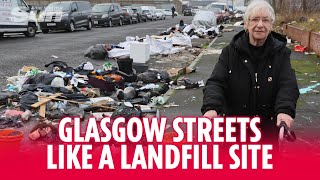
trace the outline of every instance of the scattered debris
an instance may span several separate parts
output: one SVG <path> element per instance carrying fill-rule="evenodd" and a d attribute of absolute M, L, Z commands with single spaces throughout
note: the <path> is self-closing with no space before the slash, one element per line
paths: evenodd
<path fill-rule="evenodd" d="M 320 83 L 316 83 L 316 84 L 309 86 L 305 88 L 299 89 L 300 93 L 301 94 L 305 94 L 311 91 L 318 86 L 320 86 Z"/>
<path fill-rule="evenodd" d="M 305 51 L 305 47 L 304 47 L 301 45 L 295 45 L 294 47 L 294 51 L 297 52 L 304 52 Z"/>
<path fill-rule="evenodd" d="M 174 103 L 170 103 L 166 105 L 163 105 L 164 108 L 177 107 L 179 107 L 179 105 L 178 105 L 173 102 Z"/>
<path fill-rule="evenodd" d="M 59 57 L 55 55 L 52 55 L 51 58 L 58 59 Z"/>
<path fill-rule="evenodd" d="M 177 80 L 171 78 L 196 72 L 196 69 L 188 68 L 201 52 L 202 43 L 207 44 L 212 37 L 216 37 L 222 31 L 223 27 L 196 27 L 192 25 L 185 25 L 177 31 L 170 32 L 168 35 L 139 37 L 126 37 L 126 41 L 116 45 L 110 44 L 97 44 L 90 47 L 84 52 L 86 57 L 105 61 L 101 69 L 97 68 L 90 61 L 81 63 L 74 67 L 69 66 L 66 62 L 55 60 L 41 67 L 29 66 L 24 66 L 18 71 L 17 76 L 7 77 L 7 85 L 5 90 L 0 93 L 0 104 L 3 111 L 0 121 L 0 129 L 15 127 L 20 129 L 25 123 L 36 122 L 29 135 L 31 141 L 44 140 L 55 141 L 58 137 L 56 133 L 57 121 L 66 115 L 79 117 L 92 116 L 100 119 L 106 116 L 117 117 L 139 117 L 146 113 L 155 113 L 156 117 L 160 117 L 160 111 L 154 107 L 161 105 L 165 108 L 180 107 L 174 103 L 166 104 L 169 97 L 165 94 L 168 90 L 177 88 L 186 89 L 198 88 L 204 86 L 203 80 L 194 82 L 186 78 L 176 86 Z M 156 69 L 149 68 L 153 63 L 165 64 Z M 192 46 L 192 41 L 201 43 L 200 48 Z M 51 58 L 58 59 L 57 55 L 52 55 Z M 191 101 L 195 101 L 197 97 L 192 97 Z M 222 50 L 214 50 L 219 54 Z M 158 59 L 150 62 L 149 58 L 153 60 Z M 143 64 L 148 61 L 147 65 Z"/>

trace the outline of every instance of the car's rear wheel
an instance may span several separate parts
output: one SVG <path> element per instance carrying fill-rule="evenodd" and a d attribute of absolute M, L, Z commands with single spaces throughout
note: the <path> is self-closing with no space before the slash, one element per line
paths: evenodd
<path fill-rule="evenodd" d="M 4 34 L 5 33 L 0 33 L 0 38 L 2 38 Z"/>
<path fill-rule="evenodd" d="M 50 31 L 48 29 L 44 29 L 41 31 L 45 34 L 46 34 Z"/>
<path fill-rule="evenodd" d="M 88 20 L 88 23 L 87 30 L 91 30 L 93 25 L 92 26 L 92 21 L 90 20 Z"/>
<path fill-rule="evenodd" d="M 67 30 L 68 32 L 72 32 L 75 31 L 75 26 L 73 21 L 72 20 L 69 24 L 69 26 Z"/>
<path fill-rule="evenodd" d="M 34 37 L 36 34 L 37 28 L 35 24 L 29 24 L 26 32 L 24 32 L 24 35 L 27 37 Z"/>

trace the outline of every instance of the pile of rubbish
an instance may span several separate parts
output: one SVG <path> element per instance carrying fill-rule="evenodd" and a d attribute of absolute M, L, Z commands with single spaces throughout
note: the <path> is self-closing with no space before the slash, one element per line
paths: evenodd
<path fill-rule="evenodd" d="M 0 129 L 10 128 L 14 127 L 19 128 L 29 121 L 35 119 L 42 124 L 45 122 L 50 126 L 65 116 L 75 116 L 83 118 L 87 115 L 92 115 L 100 117 L 104 114 L 112 115 L 119 108 L 125 106 L 133 108 L 139 107 L 144 112 L 156 112 L 155 107 L 165 104 L 167 99 L 164 95 L 174 83 L 171 81 L 171 77 L 168 72 L 154 69 L 147 69 L 143 72 L 139 73 L 133 68 L 133 60 L 128 57 L 119 59 L 115 61 L 110 60 L 105 62 L 102 69 L 96 69 L 91 62 L 85 62 L 76 67 L 70 67 L 67 63 L 60 61 L 54 61 L 45 65 L 44 69 L 31 66 L 25 66 L 19 70 L 19 75 L 7 78 L 8 83 L 7 88 L 0 93 L 0 99 L 1 109 L 6 109 L 1 113 L 0 122 Z M 184 69 L 180 69 L 175 73 L 186 73 Z M 31 134 L 29 139 L 37 140 Z M 188 69 L 187 73 L 191 73 L 193 71 Z"/>
<path fill-rule="evenodd" d="M 150 56 L 159 55 L 166 55 L 175 54 L 184 50 L 188 48 L 192 47 L 192 40 L 202 38 L 208 38 L 212 39 L 220 34 L 225 27 L 221 25 L 217 26 L 215 23 L 209 24 L 203 24 L 204 20 L 199 21 L 197 20 L 193 20 L 193 24 L 185 24 L 182 19 L 179 24 L 169 28 L 165 31 L 157 35 L 142 37 L 132 37 L 130 36 L 126 37 L 126 41 L 118 44 L 97 44 L 90 47 L 84 52 L 85 56 L 86 57 L 94 59 L 117 58 L 125 56 L 131 56 L 132 48 L 132 44 L 143 43 L 148 45 L 148 53 Z"/>
<path fill-rule="evenodd" d="M 187 68 L 200 52 L 199 48 L 192 48 L 191 39 L 197 36 L 206 38 L 210 31 L 202 29 L 194 29 L 192 25 L 186 25 L 178 31 L 166 35 L 154 36 L 146 36 L 145 38 L 131 37 L 127 37 L 126 41 L 117 45 L 103 44 L 98 44 L 91 47 L 86 51 L 85 56 L 94 59 L 103 59 L 104 61 L 102 68 L 97 68 L 90 62 L 84 62 L 75 67 L 71 67 L 65 62 L 56 60 L 44 65 L 44 67 L 24 66 L 19 70 L 17 75 L 6 79 L 8 83 L 5 89 L 0 92 L 0 129 L 15 128 L 21 128 L 31 121 L 34 126 L 29 133 L 29 139 L 35 140 L 47 138 L 51 141 L 57 141 L 57 122 L 65 116 L 76 116 L 85 119 L 85 117 L 92 116 L 99 118 L 106 116 L 114 117 L 121 116 L 125 117 L 135 115 L 140 116 L 145 113 L 155 113 L 159 116 L 158 106 L 167 107 L 176 107 L 179 105 L 171 104 L 165 104 L 168 98 L 166 94 L 169 89 L 183 89 L 198 88 L 203 86 L 203 82 L 193 82 L 187 79 L 178 80 L 178 77 L 184 74 L 195 72 L 195 69 Z M 135 42 L 144 42 L 150 45 L 150 54 L 159 59 L 155 63 L 165 65 L 156 69 L 149 68 L 148 64 L 136 64 L 131 56 L 130 47 Z M 170 61 L 177 61 L 178 67 Z M 178 57 L 183 60 L 178 61 Z M 193 29 L 192 34 L 189 33 Z"/>

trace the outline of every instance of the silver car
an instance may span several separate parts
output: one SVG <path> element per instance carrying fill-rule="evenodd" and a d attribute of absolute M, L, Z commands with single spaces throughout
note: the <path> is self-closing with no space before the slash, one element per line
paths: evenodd
<path fill-rule="evenodd" d="M 157 17 L 157 19 L 162 20 L 164 20 L 166 17 L 166 15 L 163 9 L 157 9 L 156 8 L 155 13 Z"/>
<path fill-rule="evenodd" d="M 154 11 L 155 10 L 142 10 L 142 14 L 145 14 L 149 20 L 154 21 L 152 20 L 157 20 L 157 17 Z"/>

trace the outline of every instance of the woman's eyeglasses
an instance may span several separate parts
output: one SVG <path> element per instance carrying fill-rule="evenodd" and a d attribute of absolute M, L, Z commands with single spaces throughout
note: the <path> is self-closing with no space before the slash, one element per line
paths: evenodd
<path fill-rule="evenodd" d="M 263 17 L 264 18 L 255 17 L 253 18 L 248 19 L 253 23 L 256 24 L 258 24 L 261 20 L 263 24 L 267 24 L 271 23 L 271 19 Z"/>

